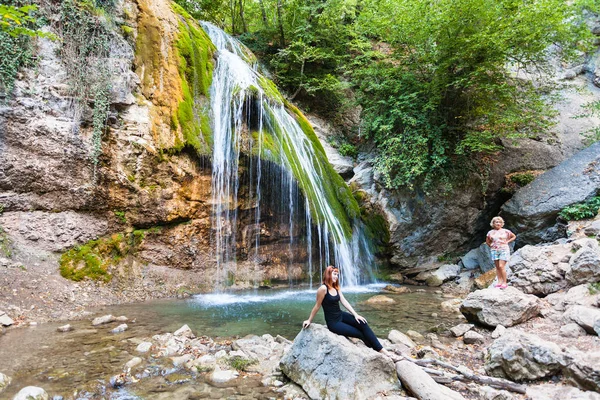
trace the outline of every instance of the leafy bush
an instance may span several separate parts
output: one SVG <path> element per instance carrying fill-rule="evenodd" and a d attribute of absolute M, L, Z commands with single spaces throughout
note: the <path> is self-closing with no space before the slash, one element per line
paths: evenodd
<path fill-rule="evenodd" d="M 533 173 L 529 172 L 523 172 L 519 173 L 515 173 L 510 176 L 510 180 L 514 183 L 522 187 L 525 186 L 530 183 L 534 180 L 536 176 Z"/>
<path fill-rule="evenodd" d="M 344 143 L 339 146 L 338 150 L 341 155 L 349 157 L 354 158 L 358 155 L 358 149 L 353 144 L 349 143 Z"/>
<path fill-rule="evenodd" d="M 595 217 L 598 213 L 600 209 L 600 196 L 596 196 L 585 202 L 572 205 L 564 208 L 559 214 L 560 217 L 566 220 L 578 220 Z"/>

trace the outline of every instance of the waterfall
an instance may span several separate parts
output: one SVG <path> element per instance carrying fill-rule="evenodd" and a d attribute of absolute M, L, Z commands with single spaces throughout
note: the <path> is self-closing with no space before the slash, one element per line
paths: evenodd
<path fill-rule="evenodd" d="M 322 271 L 333 259 L 340 272 L 342 286 L 353 286 L 372 281 L 374 261 L 368 242 L 358 224 L 358 206 L 340 177 L 328 165 L 323 150 L 307 122 L 303 122 L 303 116 L 281 96 L 272 82 L 263 75 L 254 55 L 241 43 L 210 23 L 201 23 L 217 49 L 217 61 L 210 90 L 210 109 L 213 135 L 212 178 L 213 231 L 219 277 L 227 277 L 236 261 L 236 235 L 238 220 L 238 206 L 240 155 L 246 151 L 256 159 L 250 165 L 250 194 L 254 193 L 256 210 L 254 214 L 256 231 L 254 258 L 258 264 L 261 214 L 261 185 L 269 182 L 262 182 L 265 162 L 273 162 L 282 167 L 280 180 L 282 188 L 281 201 L 287 201 L 289 238 L 289 259 L 291 264 L 294 246 L 306 245 L 309 259 L 308 270 L 312 284 L 313 265 L 312 254 L 314 245 L 312 234 L 313 225 L 318 233 L 319 265 Z M 299 229 L 294 222 L 296 217 L 306 222 L 306 241 L 293 241 L 295 229 Z M 305 203 L 295 198 L 300 191 L 305 196 Z M 276 190 L 275 182 L 270 182 L 270 189 Z M 297 216 L 303 209 L 306 215 Z M 252 190 L 252 181 L 257 182 Z"/>

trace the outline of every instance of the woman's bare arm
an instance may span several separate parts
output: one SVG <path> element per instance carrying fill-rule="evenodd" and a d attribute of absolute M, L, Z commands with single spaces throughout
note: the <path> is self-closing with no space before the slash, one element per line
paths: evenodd
<path fill-rule="evenodd" d="M 343 294 L 338 289 L 338 291 L 340 295 L 340 301 L 345 308 L 352 314 L 359 323 L 362 322 L 367 323 L 366 319 L 358 314 L 356 312 L 345 298 Z"/>
<path fill-rule="evenodd" d="M 324 297 L 327 290 L 327 286 L 323 285 L 317 290 L 316 302 L 312 310 L 308 320 L 303 321 L 303 328 L 306 328 L 311 324 L 314 317 L 320 308 Z"/>

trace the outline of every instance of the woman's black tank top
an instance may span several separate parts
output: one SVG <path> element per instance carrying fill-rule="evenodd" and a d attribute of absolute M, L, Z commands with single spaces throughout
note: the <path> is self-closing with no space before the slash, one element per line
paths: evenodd
<path fill-rule="evenodd" d="M 325 296 L 322 302 L 325 320 L 328 326 L 329 324 L 339 322 L 342 318 L 342 312 L 339 305 L 340 299 L 340 295 L 338 290 L 335 296 L 330 295 L 327 288 Z"/>

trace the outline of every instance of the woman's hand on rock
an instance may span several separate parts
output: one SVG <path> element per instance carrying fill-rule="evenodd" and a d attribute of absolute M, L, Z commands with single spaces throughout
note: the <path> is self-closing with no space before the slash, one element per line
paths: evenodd
<path fill-rule="evenodd" d="M 364 317 L 363 317 L 357 314 L 355 316 L 356 321 L 360 324 L 361 323 L 365 323 L 366 325 L 367 321 Z"/>
<path fill-rule="evenodd" d="M 309 320 L 305 320 L 302 325 L 303 327 L 303 329 L 309 328 L 308 327 L 311 323 L 311 321 Z"/>

